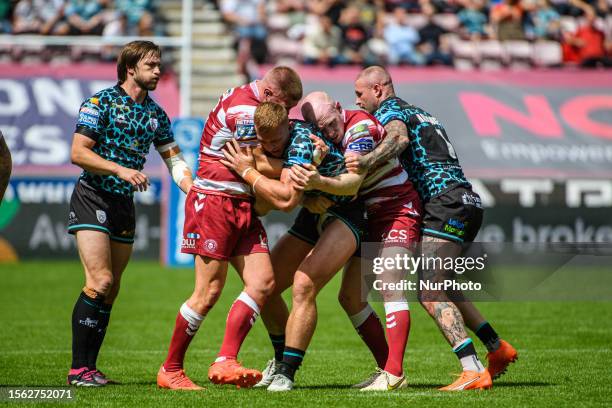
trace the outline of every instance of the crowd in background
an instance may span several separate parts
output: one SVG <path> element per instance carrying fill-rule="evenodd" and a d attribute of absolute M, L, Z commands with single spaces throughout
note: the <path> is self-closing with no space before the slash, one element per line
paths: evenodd
<path fill-rule="evenodd" d="M 135 35 L 148 36 L 156 34 L 154 19 L 155 14 L 153 0 L 5 0 L 0 0 L 0 33 L 19 34 L 60 35 L 104 35 L 108 36 L 125 35 Z"/>
<path fill-rule="evenodd" d="M 378 63 L 416 65 L 453 64 L 454 53 L 453 43 L 487 43 L 490 51 L 490 43 L 524 42 L 531 44 L 545 42 L 558 48 L 559 63 L 586 66 L 610 66 L 612 53 L 612 18 L 609 0 L 385 0 L 219 0 L 218 5 L 228 23 L 235 27 L 238 38 L 253 40 L 256 59 L 262 60 L 262 41 L 267 45 L 268 59 L 283 55 L 291 55 L 306 64 L 326 64 L 330 66 L 345 64 L 369 65 Z"/>
<path fill-rule="evenodd" d="M 418 66 L 439 64 L 457 66 L 460 58 L 476 60 L 478 64 L 487 57 L 501 58 L 503 53 L 522 59 L 546 57 L 543 65 L 612 66 L 612 15 L 610 11 L 612 0 L 217 0 L 213 0 L 227 25 L 235 34 L 240 70 L 248 75 L 249 63 L 277 62 L 284 57 L 306 64 L 347 65 L 397 64 Z M 156 24 L 161 17 L 154 6 L 162 0 L 0 0 L 0 33 L 52 35 L 138 35 L 142 36 L 163 35 L 163 24 Z M 552 59 L 544 56 L 552 51 Z"/>

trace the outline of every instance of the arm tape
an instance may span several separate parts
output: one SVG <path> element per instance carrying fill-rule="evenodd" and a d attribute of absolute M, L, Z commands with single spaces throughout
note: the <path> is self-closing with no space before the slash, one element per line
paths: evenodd
<path fill-rule="evenodd" d="M 169 170 L 174 181 L 179 187 L 184 178 L 191 175 L 191 171 L 189 167 L 185 161 L 182 152 L 177 154 L 173 155 L 168 158 L 164 159 L 164 161 Z"/>

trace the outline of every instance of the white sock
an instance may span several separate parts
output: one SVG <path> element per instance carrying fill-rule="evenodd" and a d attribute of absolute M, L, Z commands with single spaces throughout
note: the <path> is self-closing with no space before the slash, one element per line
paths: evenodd
<path fill-rule="evenodd" d="M 361 311 L 354 315 L 350 316 L 349 317 L 352 323 L 354 328 L 357 328 L 363 324 L 371 314 L 375 312 L 369 304 L 367 304 Z"/>
<path fill-rule="evenodd" d="M 477 355 L 470 355 L 460 359 L 463 369 L 463 371 L 473 371 L 480 372 L 478 373 L 484 372 L 484 367 L 477 357 Z"/>

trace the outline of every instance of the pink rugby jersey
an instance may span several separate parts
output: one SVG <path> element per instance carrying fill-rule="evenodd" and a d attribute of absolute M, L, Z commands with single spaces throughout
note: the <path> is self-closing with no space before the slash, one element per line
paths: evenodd
<path fill-rule="evenodd" d="M 403 195 L 413 189 L 412 183 L 408 180 L 408 176 L 397 158 L 393 158 L 382 165 L 369 171 L 358 193 L 365 201 L 366 207 L 378 202 L 390 200 Z M 387 135 L 386 131 L 383 126 L 373 115 L 361 110 L 343 110 L 342 114 L 345 126 L 345 132 L 342 142 L 342 146 L 345 152 L 352 152 L 363 156 L 375 149 Z"/>
<path fill-rule="evenodd" d="M 237 175 L 218 161 L 223 158 L 222 147 L 233 138 L 239 141 L 241 146 L 257 144 L 254 122 L 254 113 L 261 100 L 255 81 L 242 86 L 230 89 L 221 96 L 218 103 L 208 116 L 200 142 L 199 165 L 194 186 L 197 190 L 205 193 L 219 195 L 245 197 L 252 195 L 250 187 Z"/>

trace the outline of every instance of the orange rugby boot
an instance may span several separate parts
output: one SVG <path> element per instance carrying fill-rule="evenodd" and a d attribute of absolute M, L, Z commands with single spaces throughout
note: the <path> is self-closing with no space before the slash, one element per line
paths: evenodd
<path fill-rule="evenodd" d="M 486 357 L 488 361 L 488 370 L 492 378 L 493 379 L 497 379 L 506 372 L 508 366 L 518 359 L 518 354 L 515 348 L 507 342 L 500 339 L 500 347 L 495 351 L 487 353 Z"/>
<path fill-rule="evenodd" d="M 492 387 L 492 380 L 490 375 L 487 369 L 480 373 L 475 371 L 463 371 L 459 378 L 451 384 L 444 387 L 438 389 L 444 391 L 456 391 L 476 389 L 488 389 Z"/>
<path fill-rule="evenodd" d="M 166 371 L 162 365 L 159 370 L 157 376 L 157 382 L 158 388 L 162 388 L 176 390 L 202 390 L 203 388 L 197 385 L 190 380 L 182 369 L 178 371 Z"/>
<path fill-rule="evenodd" d="M 247 388 L 252 387 L 260 381 L 262 377 L 262 373 L 258 370 L 245 368 L 241 366 L 239 362 L 234 359 L 224 359 L 226 360 L 212 363 L 209 369 L 208 376 L 210 381 L 216 384 L 231 384 L 235 385 L 239 388 Z"/>

